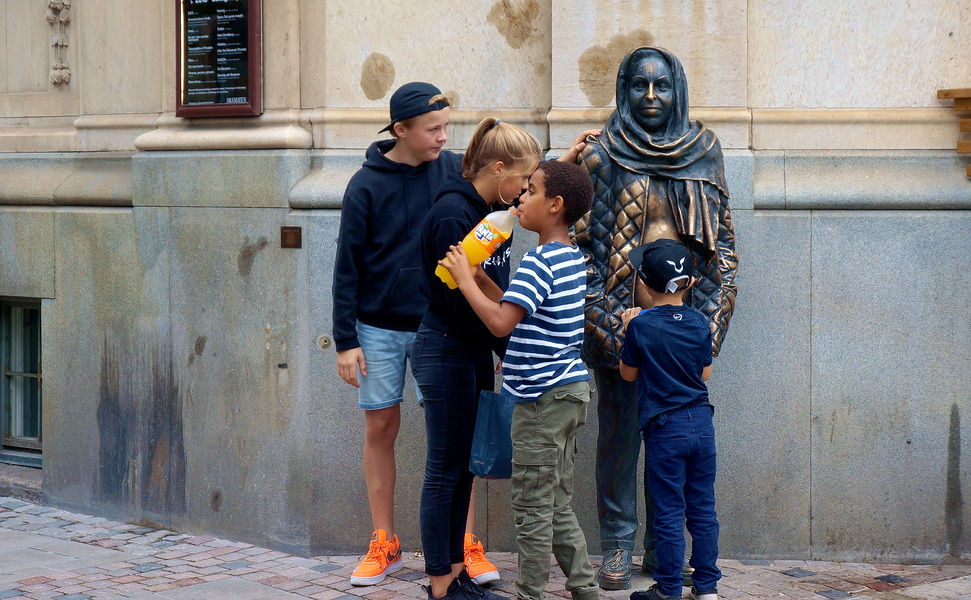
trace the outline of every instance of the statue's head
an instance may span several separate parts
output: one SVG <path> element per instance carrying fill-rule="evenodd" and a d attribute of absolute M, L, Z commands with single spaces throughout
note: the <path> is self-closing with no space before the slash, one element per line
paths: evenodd
<path fill-rule="evenodd" d="M 629 52 L 621 63 L 617 80 L 617 107 L 625 128 L 641 129 L 653 139 L 662 140 L 674 140 L 688 131 L 688 94 L 686 78 L 680 61 L 666 49 L 654 47 L 642 47 Z"/>

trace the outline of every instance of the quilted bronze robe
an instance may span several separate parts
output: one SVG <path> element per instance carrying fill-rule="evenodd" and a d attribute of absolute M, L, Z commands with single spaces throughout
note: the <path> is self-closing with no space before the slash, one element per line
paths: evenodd
<path fill-rule="evenodd" d="M 630 52 L 621 64 L 617 85 L 617 105 L 599 137 L 590 137 L 579 161 L 592 176 L 596 192 L 591 210 L 575 226 L 575 241 L 585 255 L 587 267 L 586 325 L 582 354 L 588 366 L 617 368 L 623 337 L 620 315 L 624 309 L 637 305 L 639 281 L 626 255 L 632 248 L 652 240 L 641 240 L 649 225 L 648 207 L 660 207 L 695 258 L 695 282 L 690 303 L 707 317 L 713 336 L 713 353 L 717 355 L 723 342 L 734 307 L 737 288 L 735 281 L 738 264 L 721 148 L 716 136 L 699 122 L 687 120 L 687 84 L 679 61 L 661 48 L 649 48 L 666 59 L 675 79 L 675 104 L 670 119 L 662 131 L 648 133 L 631 117 L 627 101 L 627 65 L 640 49 Z"/>

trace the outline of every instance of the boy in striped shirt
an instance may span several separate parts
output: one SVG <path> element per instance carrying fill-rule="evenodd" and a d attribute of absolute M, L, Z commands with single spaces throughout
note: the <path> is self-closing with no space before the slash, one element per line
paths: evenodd
<path fill-rule="evenodd" d="M 538 233 L 540 245 L 526 253 L 508 289 L 502 294 L 496 287 L 480 289 L 461 246 L 453 246 L 440 263 L 447 268 L 477 315 L 495 336 L 511 336 L 502 366 L 503 390 L 516 398 L 511 431 L 513 444 L 512 504 L 517 531 L 519 566 L 516 585 L 518 599 L 541 600 L 549 578 L 551 552 L 567 577 L 566 586 L 574 600 L 597 600 L 599 593 L 584 537 L 571 506 L 577 433 L 585 422 L 590 395 L 589 376 L 580 357 L 584 326 L 583 310 L 586 282 L 583 255 L 570 238 L 570 227 L 591 208 L 593 182 L 584 169 L 570 162 L 546 161 L 536 169 L 520 199 L 519 220 L 521 227 Z"/>

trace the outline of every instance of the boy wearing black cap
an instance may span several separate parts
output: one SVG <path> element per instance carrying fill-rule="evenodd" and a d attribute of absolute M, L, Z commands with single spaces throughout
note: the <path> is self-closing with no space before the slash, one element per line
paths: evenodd
<path fill-rule="evenodd" d="M 449 102 L 436 86 L 422 82 L 411 82 L 396 90 L 390 100 L 391 123 L 380 131 L 389 131 L 394 138 L 371 143 L 364 164 L 350 179 L 343 198 L 333 286 L 333 335 L 337 352 L 337 365 L 339 377 L 358 389 L 358 404 L 365 412 L 364 469 L 374 530 L 368 552 L 349 580 L 353 585 L 374 585 L 402 567 L 400 545 L 394 531 L 394 490 L 396 474 L 394 447 L 400 424 L 400 406 L 412 342 L 427 307 L 418 289 L 421 276 L 420 227 L 442 184 L 452 174 L 461 172 L 461 156 L 442 149 L 448 138 Z M 497 570 L 484 556 L 481 543 L 467 536 L 466 553 L 471 575 L 480 583 L 500 578 Z"/>
<path fill-rule="evenodd" d="M 686 247 L 677 241 L 663 239 L 636 248 L 627 255 L 655 304 L 651 309 L 630 308 L 623 312 L 622 321 L 626 330 L 620 365 L 620 374 L 626 381 L 637 381 L 639 425 L 646 449 L 645 474 L 654 503 L 658 566 L 654 571 L 655 585 L 645 592 L 633 592 L 630 600 L 662 600 L 681 597 L 683 581 L 682 572 L 685 543 L 683 531 L 685 523 L 692 538 L 692 551 L 689 563 L 694 569 L 690 597 L 701 600 L 717 600 L 716 585 L 722 574 L 717 566 L 719 527 L 715 510 L 714 486 L 716 471 L 715 437 L 712 417 L 713 409 L 705 382 L 712 372 L 711 332 L 704 315 L 684 303 L 684 292 L 694 284 L 692 257 Z"/>

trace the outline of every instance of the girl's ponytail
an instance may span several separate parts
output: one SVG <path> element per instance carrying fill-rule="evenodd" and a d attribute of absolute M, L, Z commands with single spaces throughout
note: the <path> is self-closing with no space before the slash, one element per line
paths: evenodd
<path fill-rule="evenodd" d="M 535 168 L 542 156 L 542 150 L 536 138 L 520 127 L 488 116 L 480 122 L 474 131 L 462 160 L 462 177 L 471 182 L 496 161 L 501 161 L 509 167 L 523 165 L 531 170 Z"/>

